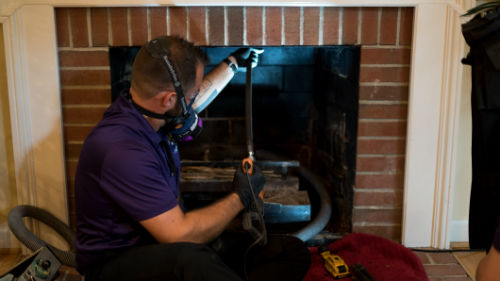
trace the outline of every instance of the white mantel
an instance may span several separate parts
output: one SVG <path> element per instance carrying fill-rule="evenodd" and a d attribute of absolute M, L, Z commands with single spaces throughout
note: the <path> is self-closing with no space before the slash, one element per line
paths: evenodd
<path fill-rule="evenodd" d="M 370 6 L 415 6 L 408 120 L 402 241 L 406 246 L 448 248 L 451 212 L 453 205 L 452 195 L 456 183 L 471 181 L 467 174 L 457 172 L 462 164 L 458 161 L 470 150 L 459 141 L 459 129 L 464 118 L 461 112 L 463 100 L 469 96 L 470 80 L 460 62 L 467 49 L 460 33 L 460 24 L 465 20 L 458 16 L 474 5 L 474 0 L 363 0 L 267 1 L 233 1 L 215 0 L 208 3 L 204 0 L 156 0 L 1 0 L 0 5 L 0 21 L 3 25 L 7 68 L 9 100 L 18 203 L 37 205 L 57 214 L 63 221 L 68 219 L 64 167 L 64 152 L 62 130 L 62 121 L 54 7 L 91 7 L 180 5 L 211 6 Z"/>

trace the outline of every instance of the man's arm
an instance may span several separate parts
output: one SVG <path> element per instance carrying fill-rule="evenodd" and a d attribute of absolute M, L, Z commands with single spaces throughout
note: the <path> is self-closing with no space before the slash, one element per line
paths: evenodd
<path fill-rule="evenodd" d="M 195 100 L 192 108 L 198 113 L 204 110 L 211 102 L 224 88 L 231 80 L 234 76 L 238 69 L 246 67 L 247 63 L 251 63 L 253 67 L 257 66 L 258 60 L 258 55 L 263 53 L 263 49 L 247 48 L 241 48 L 234 52 L 222 62 L 216 66 L 208 73 L 204 77 L 198 96 Z"/>
<path fill-rule="evenodd" d="M 239 197 L 236 193 L 232 193 L 222 199 L 206 207 L 198 209 L 185 213 L 178 206 L 152 218 L 140 221 L 141 225 L 160 243 L 186 242 L 204 243 L 209 242 L 216 238 L 228 225 L 244 207 Z"/>
<path fill-rule="evenodd" d="M 491 246 L 490 250 L 487 256 L 482 259 L 478 266 L 476 273 L 476 281 L 500 281 L 500 252 L 493 246 Z"/>

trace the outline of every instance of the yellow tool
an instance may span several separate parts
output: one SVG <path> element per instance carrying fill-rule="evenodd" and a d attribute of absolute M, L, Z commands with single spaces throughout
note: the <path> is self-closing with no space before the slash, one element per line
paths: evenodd
<path fill-rule="evenodd" d="M 350 276 L 349 268 L 342 258 L 340 256 L 331 254 L 327 246 L 323 245 L 318 248 L 318 251 L 324 261 L 324 265 L 326 270 L 336 279 L 346 278 L 346 277 Z"/>

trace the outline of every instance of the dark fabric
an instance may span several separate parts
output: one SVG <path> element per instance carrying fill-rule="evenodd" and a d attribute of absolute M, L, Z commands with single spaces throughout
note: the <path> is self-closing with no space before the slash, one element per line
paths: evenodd
<path fill-rule="evenodd" d="M 179 169 L 171 176 L 168 162 L 173 160 L 175 168 L 181 166 L 176 144 L 168 141 L 165 135 L 155 132 L 151 126 L 127 99 L 120 95 L 105 112 L 103 118 L 90 133 L 83 144 L 75 177 L 76 222 L 77 229 L 76 256 L 79 271 L 84 271 L 87 266 L 99 260 L 105 251 L 118 249 L 151 242 L 151 237 L 137 221 L 150 218 L 169 210 L 177 205 L 179 174 Z M 172 153 L 164 153 L 168 149 Z M 167 142 L 166 146 L 161 144 Z"/>
<path fill-rule="evenodd" d="M 393 281 L 397 280 L 414 281 L 427 281 L 428 279 L 426 272 L 419 258 L 409 249 L 401 245 L 384 238 L 367 234 L 356 233 L 350 234 L 339 240 L 332 243 L 328 247 L 331 253 L 340 256 L 349 267 L 357 263 L 363 265 L 374 280 L 381 281 Z M 332 276 L 325 270 L 324 264 L 317 247 L 311 247 L 309 250 L 311 254 L 311 267 L 303 281 L 329 281 L 333 280 Z M 350 277 L 341 280 L 353 280 Z"/>
<path fill-rule="evenodd" d="M 122 281 L 157 280 L 171 281 L 186 280 L 212 280 L 216 281 L 237 280 L 246 280 L 243 266 L 245 251 L 252 241 L 246 233 L 234 232 L 226 232 L 210 246 L 188 243 L 158 244 L 134 248 L 121 252 L 107 255 L 108 261 L 90 270 L 85 277 L 85 281 L 109 281 L 118 280 Z M 268 245 L 264 247 L 256 247 L 249 251 L 247 258 L 247 266 L 248 280 L 253 281 L 279 280 L 298 281 L 302 279 L 308 268 L 310 256 L 308 251 L 303 242 L 292 236 L 270 236 Z"/>
<path fill-rule="evenodd" d="M 500 9 L 490 11 L 486 16 L 477 15 L 462 26 L 462 34 L 471 48 L 467 57 L 462 61 L 472 67 L 472 91 L 471 95 L 472 117 L 472 178 L 469 221 L 469 239 L 470 247 L 476 249 L 489 249 L 493 241 L 500 209 L 498 202 L 500 198 L 500 151 L 500 24 Z"/>

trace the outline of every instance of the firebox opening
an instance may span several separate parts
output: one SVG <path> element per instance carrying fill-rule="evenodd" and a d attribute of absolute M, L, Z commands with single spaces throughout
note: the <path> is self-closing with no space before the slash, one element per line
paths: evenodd
<path fill-rule="evenodd" d="M 343 45 L 341 46 L 296 46 L 262 47 L 264 51 L 259 60 L 259 64 L 253 71 L 253 104 L 254 142 L 257 160 L 269 160 L 270 154 L 279 155 L 281 159 L 296 160 L 303 166 L 314 172 L 326 186 L 332 200 L 332 215 L 326 230 L 335 233 L 347 233 L 352 231 L 353 188 L 356 165 L 356 144 L 358 117 L 360 46 Z M 213 102 L 200 115 L 203 120 L 203 131 L 199 137 L 193 141 L 179 144 L 181 159 L 186 160 L 219 161 L 238 161 L 247 156 L 245 129 L 245 72 L 239 72 Z M 123 89 L 129 86 L 132 63 L 139 47 L 112 47 L 109 52 L 112 78 L 112 99 L 116 98 Z M 203 47 L 212 62 L 205 70 L 208 71 L 239 47 Z M 195 207 L 213 199 L 213 195 L 220 193 L 212 190 L 210 196 L 205 192 L 185 193 L 186 206 Z M 319 200 L 314 194 L 308 191 L 313 217 L 317 211 Z M 303 189 L 305 184 L 299 183 Z"/>

